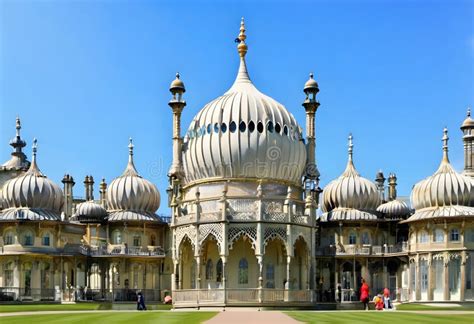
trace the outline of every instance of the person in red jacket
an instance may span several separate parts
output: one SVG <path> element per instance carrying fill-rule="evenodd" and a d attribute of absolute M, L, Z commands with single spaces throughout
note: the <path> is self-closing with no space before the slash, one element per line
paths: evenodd
<path fill-rule="evenodd" d="M 365 280 L 366 279 L 362 279 L 361 293 L 360 297 L 360 301 L 364 304 L 364 308 L 365 310 L 369 310 L 369 287 Z"/>

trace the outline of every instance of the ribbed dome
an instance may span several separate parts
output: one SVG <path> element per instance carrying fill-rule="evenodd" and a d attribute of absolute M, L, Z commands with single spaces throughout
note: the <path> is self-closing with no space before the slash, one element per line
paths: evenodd
<path fill-rule="evenodd" d="M 377 207 L 380 203 L 380 198 L 375 184 L 369 180 L 360 176 L 354 166 L 352 158 L 352 136 L 349 136 L 349 159 L 345 170 L 341 176 L 327 185 L 323 192 L 323 211 L 328 213 L 331 212 L 335 215 L 346 215 L 347 213 L 336 213 L 337 210 L 350 209 L 369 212 L 375 212 Z M 369 213 L 370 217 L 361 213 L 361 219 L 366 219 L 377 220 L 377 215 Z M 327 220 L 336 220 L 328 215 Z M 351 220 L 357 220 L 357 216 L 351 217 Z"/>
<path fill-rule="evenodd" d="M 202 179 L 219 178 L 233 178 L 270 179 L 299 184 L 306 161 L 306 150 L 302 139 L 301 130 L 292 114 L 281 104 L 260 92 L 252 83 L 248 74 L 244 57 L 247 49 L 242 26 L 238 48 L 241 59 L 237 77 L 231 88 L 223 95 L 207 104 L 194 118 L 184 139 L 183 153 L 185 180 L 188 184 Z"/>
<path fill-rule="evenodd" d="M 76 206 L 76 210 L 74 214 L 71 218 L 71 221 L 101 221 L 107 216 L 107 212 L 104 207 L 99 204 L 92 201 L 87 201 L 82 203 L 81 203 Z"/>
<path fill-rule="evenodd" d="M 411 211 L 410 210 L 409 206 L 403 201 L 396 199 L 385 203 L 381 205 L 377 208 L 377 212 L 379 212 L 383 214 L 388 218 L 398 218 L 409 215 Z"/>
<path fill-rule="evenodd" d="M 14 208 L 39 209 L 50 211 L 46 214 L 56 213 L 58 220 L 63 206 L 63 193 L 60 187 L 43 175 L 39 169 L 36 162 L 36 138 L 33 145 L 33 158 L 28 171 L 24 174 L 8 181 L 3 185 L 2 193 L 5 209 Z"/>
<path fill-rule="evenodd" d="M 443 157 L 440 165 L 437 171 L 431 176 L 421 181 L 415 185 L 412 191 L 411 196 L 413 207 L 417 210 L 425 208 L 450 206 L 455 205 L 472 206 L 474 202 L 474 183 L 471 178 L 458 173 L 453 169 L 449 161 L 447 141 L 448 141 L 447 129 L 445 129 L 443 139 Z"/>
<path fill-rule="evenodd" d="M 461 130 L 465 129 L 466 128 L 474 128 L 474 121 L 471 117 L 471 112 L 470 108 L 468 108 L 467 113 L 466 119 L 463 122 L 461 126 Z"/>
<path fill-rule="evenodd" d="M 149 213 L 153 213 L 160 207 L 160 195 L 156 186 L 149 181 L 141 177 L 138 173 L 133 162 L 133 145 L 130 138 L 129 151 L 129 161 L 123 174 L 111 182 L 107 189 L 107 203 L 109 211 L 133 211 Z"/>

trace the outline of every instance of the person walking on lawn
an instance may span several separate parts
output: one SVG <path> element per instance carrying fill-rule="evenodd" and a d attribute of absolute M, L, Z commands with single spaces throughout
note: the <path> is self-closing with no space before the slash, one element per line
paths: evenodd
<path fill-rule="evenodd" d="M 362 283 L 361 290 L 360 299 L 361 301 L 364 305 L 364 309 L 368 311 L 369 309 L 369 287 L 365 280 L 366 279 L 362 279 Z"/>

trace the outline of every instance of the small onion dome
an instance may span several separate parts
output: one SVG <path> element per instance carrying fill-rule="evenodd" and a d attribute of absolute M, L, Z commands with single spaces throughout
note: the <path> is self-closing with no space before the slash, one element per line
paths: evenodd
<path fill-rule="evenodd" d="M 87 201 L 81 203 L 76 206 L 76 210 L 74 214 L 71 218 L 70 221 L 89 222 L 101 222 L 107 217 L 107 212 L 104 207 L 97 203 L 93 201 Z"/>
<path fill-rule="evenodd" d="M 310 73 L 308 81 L 305 83 L 304 88 L 304 92 L 317 92 L 319 91 L 319 87 L 317 82 L 314 79 L 314 74 L 312 73 Z"/>
<path fill-rule="evenodd" d="M 440 165 L 437 171 L 431 176 L 421 181 L 414 186 L 411 195 L 412 204 L 416 211 L 406 222 L 413 221 L 429 218 L 440 217 L 470 216 L 474 214 L 474 208 L 472 207 L 474 203 L 474 183 L 471 178 L 458 173 L 454 170 L 449 161 L 448 154 L 448 132 L 445 127 L 443 139 L 443 157 Z"/>
<path fill-rule="evenodd" d="M 184 93 L 185 91 L 185 87 L 183 82 L 180 78 L 180 74 L 178 73 L 176 73 L 176 79 L 171 82 L 170 87 L 170 92 L 174 93 L 177 92 Z"/>
<path fill-rule="evenodd" d="M 384 214 L 387 218 L 392 219 L 398 219 L 409 215 L 411 211 L 408 205 L 403 201 L 396 199 L 385 203 L 381 205 L 377 208 L 377 212 Z"/>
<path fill-rule="evenodd" d="M 468 107 L 466 119 L 463 122 L 460 128 L 463 130 L 467 128 L 474 128 L 474 121 L 471 117 L 471 109 L 469 108 Z"/>
<path fill-rule="evenodd" d="M 63 205 L 63 193 L 60 187 L 43 175 L 39 169 L 36 160 L 37 142 L 35 138 L 33 145 L 33 158 L 30 166 L 27 172 L 20 176 L 10 180 L 5 183 L 2 190 L 2 194 L 5 206 L 5 209 L 0 216 L 1 220 L 11 219 L 48 220 L 60 220 L 60 215 Z"/>
<path fill-rule="evenodd" d="M 132 139 L 130 139 L 129 150 L 129 161 L 127 166 L 122 175 L 111 182 L 107 189 L 107 202 L 109 214 L 108 220 L 124 221 L 129 220 L 137 220 L 137 218 L 145 218 L 141 220 L 156 221 L 160 218 L 154 214 L 160 205 L 160 195 L 156 186 L 149 181 L 141 177 L 138 173 L 133 162 L 133 148 Z M 131 217 L 133 219 L 124 219 L 120 217 L 113 217 L 117 211 L 121 216 L 130 216 L 131 212 L 142 216 Z M 129 213 L 122 213 L 127 210 Z"/>
<path fill-rule="evenodd" d="M 321 219 L 328 221 L 334 221 L 349 220 L 353 221 L 362 220 L 377 220 L 376 209 L 380 202 L 380 197 L 375 184 L 369 180 L 360 176 L 356 170 L 353 163 L 352 156 L 353 145 L 352 140 L 352 134 L 349 137 L 349 156 L 347 165 L 345 170 L 341 176 L 327 185 L 323 192 L 323 211 L 325 212 Z"/>

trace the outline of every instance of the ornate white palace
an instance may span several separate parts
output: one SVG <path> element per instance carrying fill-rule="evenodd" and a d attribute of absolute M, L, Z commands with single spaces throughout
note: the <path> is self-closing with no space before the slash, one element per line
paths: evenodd
<path fill-rule="evenodd" d="M 129 145 L 129 159 L 125 171 L 108 185 L 103 178 L 99 186 L 100 198 L 94 199 L 94 180 L 92 176 L 85 177 L 85 199 L 73 197 L 74 178 L 64 175 L 62 189 L 42 173 L 38 166 L 35 139 L 31 164 L 22 150 L 27 145 L 20 135 L 21 121 L 17 119 L 17 133 L 10 143 L 14 150 L 10 160 L 0 167 L 0 301 L 132 301 L 141 290 L 148 301 L 161 301 L 166 294 L 172 294 L 174 307 L 229 306 L 272 306 L 313 307 L 358 302 L 361 279 L 365 277 L 374 295 L 388 286 L 395 301 L 473 301 L 474 217 L 474 122 L 469 113 L 462 125 L 465 161 L 464 173 L 457 173 L 448 161 L 448 130 L 444 131 L 442 160 L 438 171 L 414 186 L 410 202 L 397 196 L 397 176 L 391 172 L 386 186 L 384 174 L 379 170 L 373 182 L 361 176 L 355 168 L 353 136 L 349 136 L 348 161 L 344 173 L 320 190 L 315 150 L 315 115 L 320 103 L 316 99 L 319 87 L 312 74 L 304 86 L 306 120 L 305 135 L 292 114 L 282 105 L 259 91 L 250 80 L 246 65 L 247 44 L 243 19 L 237 41 L 240 64 L 235 81 L 228 91 L 203 107 L 193 119 L 185 135 L 181 136 L 181 115 L 186 105 L 184 100 L 185 86 L 178 73 L 170 88 L 172 97 L 169 103 L 173 113 L 173 158 L 169 174 L 168 203 L 171 210 L 171 218 L 155 215 L 160 203 L 160 194 L 153 184 L 139 175 L 134 165 L 132 140 Z"/>

